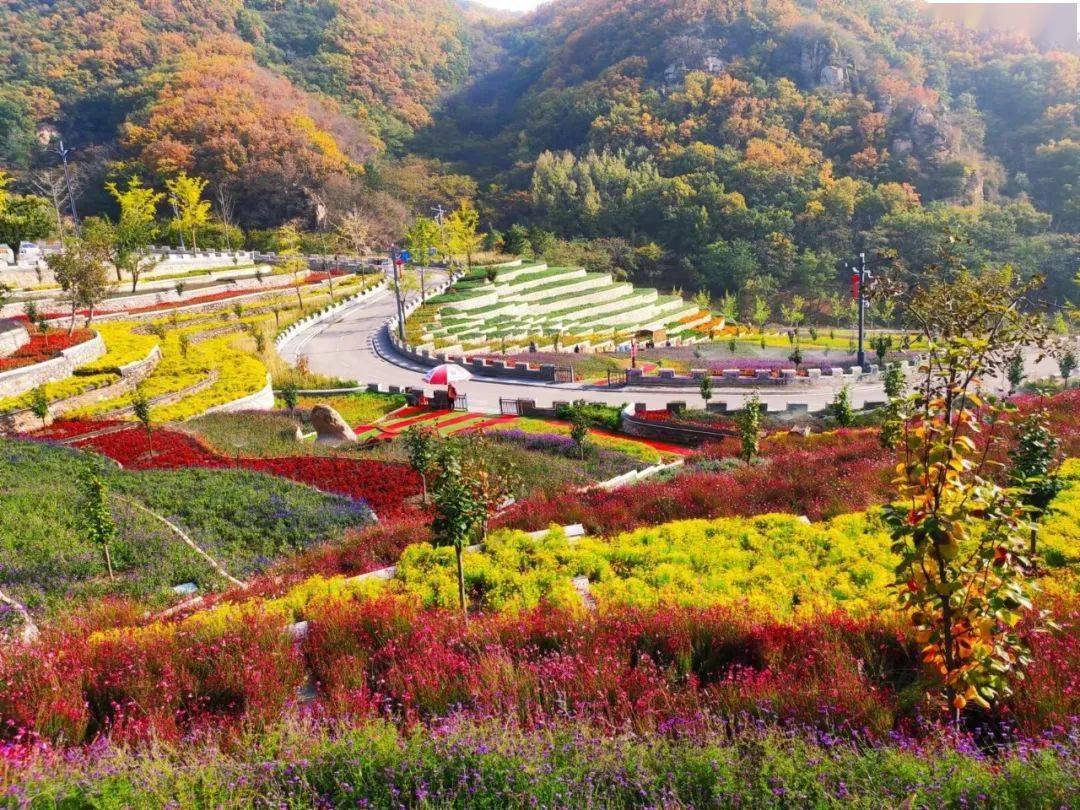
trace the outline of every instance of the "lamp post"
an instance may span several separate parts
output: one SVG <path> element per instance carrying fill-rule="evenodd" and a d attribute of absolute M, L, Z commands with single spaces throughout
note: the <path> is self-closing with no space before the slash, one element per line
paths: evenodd
<path fill-rule="evenodd" d="M 76 208 L 74 190 L 69 167 L 68 158 L 71 150 L 65 147 L 61 138 L 56 149 L 56 151 L 62 161 L 64 175 L 64 179 L 68 194 L 69 204 L 76 236 L 81 238 L 81 230 L 78 216 Z"/>
<path fill-rule="evenodd" d="M 398 333 L 400 339 L 403 343 L 405 339 L 404 322 L 404 308 L 401 293 L 401 288 L 399 276 L 399 254 L 396 245 L 391 244 L 389 248 L 389 252 L 396 302 L 396 306 L 398 317 Z"/>

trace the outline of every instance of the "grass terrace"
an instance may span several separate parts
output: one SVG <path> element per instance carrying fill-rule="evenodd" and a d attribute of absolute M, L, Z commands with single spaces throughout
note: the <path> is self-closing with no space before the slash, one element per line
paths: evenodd
<path fill-rule="evenodd" d="M 694 328 L 711 323 L 713 316 L 675 296 L 661 296 L 655 289 L 635 289 L 632 285 L 614 280 L 610 274 L 588 273 L 580 268 L 552 268 L 540 263 L 529 268 L 500 266 L 493 282 L 485 274 L 475 273 L 458 282 L 444 294 L 431 298 L 407 323 L 407 337 L 413 344 L 431 351 L 459 346 L 469 350 L 503 352 L 505 344 L 549 346 L 558 336 L 562 344 L 604 345 L 626 338 L 641 329 L 663 329 L 693 342 L 703 337 Z"/>

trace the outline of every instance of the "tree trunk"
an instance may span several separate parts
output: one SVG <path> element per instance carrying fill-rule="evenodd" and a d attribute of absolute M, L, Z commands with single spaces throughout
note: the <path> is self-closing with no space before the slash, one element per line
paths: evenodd
<path fill-rule="evenodd" d="M 73 334 L 75 327 L 76 320 L 77 314 L 77 302 L 73 301 L 71 309 L 71 317 L 68 334 L 69 336 Z"/>
<path fill-rule="evenodd" d="M 299 280 L 297 278 L 295 286 L 295 290 L 298 301 L 299 308 L 303 313 L 303 303 Z"/>
<path fill-rule="evenodd" d="M 94 308 L 95 308 L 93 304 L 91 304 L 88 310 L 88 316 L 86 324 L 87 329 L 91 325 L 94 315 Z"/>
<path fill-rule="evenodd" d="M 110 550 L 108 543 L 104 543 L 104 551 L 107 567 L 109 578 L 111 580 L 115 579 L 111 558 Z"/>
<path fill-rule="evenodd" d="M 463 556 L 463 550 L 459 542 L 455 547 L 456 562 L 458 585 L 459 604 L 463 615 L 467 616 L 467 608 L 462 554 Z"/>

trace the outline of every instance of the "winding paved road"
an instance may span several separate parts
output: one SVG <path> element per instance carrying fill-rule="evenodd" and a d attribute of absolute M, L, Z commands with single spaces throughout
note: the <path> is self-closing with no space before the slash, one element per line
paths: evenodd
<path fill-rule="evenodd" d="M 294 364 L 299 356 L 305 356 L 313 372 L 380 386 L 425 387 L 429 396 L 435 389 L 422 383 L 424 368 L 399 355 L 393 348 L 384 329 L 386 321 L 395 314 L 394 297 L 390 291 L 384 290 L 365 297 L 327 320 L 317 322 L 293 336 L 278 348 L 286 362 Z M 685 401 L 689 407 L 703 407 L 704 402 L 695 388 L 628 388 L 609 390 L 584 383 L 543 383 L 478 377 L 457 387 L 467 395 L 470 410 L 498 413 L 500 398 L 526 398 L 535 400 L 538 406 L 549 406 L 555 401 L 567 401 L 580 398 L 617 405 L 643 401 L 651 409 L 662 409 L 669 401 Z M 770 410 L 784 410 L 789 403 L 808 405 L 812 411 L 825 407 L 833 398 L 836 389 L 826 384 L 818 387 L 770 391 L 763 388 L 759 394 Z M 712 403 L 724 402 L 729 410 L 738 408 L 751 392 L 745 388 L 715 387 Z M 854 407 L 861 407 L 865 400 L 880 401 L 884 397 L 878 384 L 857 384 L 851 390 Z M 429 273 L 433 285 L 446 279 Z"/>

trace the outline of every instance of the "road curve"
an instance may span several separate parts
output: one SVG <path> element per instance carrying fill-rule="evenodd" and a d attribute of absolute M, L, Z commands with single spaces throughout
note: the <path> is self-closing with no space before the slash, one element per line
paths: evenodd
<path fill-rule="evenodd" d="M 301 355 L 307 359 L 311 371 L 366 385 L 424 387 L 430 396 L 435 388 L 423 385 L 422 376 L 426 369 L 398 354 L 390 342 L 385 330 L 386 321 L 396 313 L 393 294 L 385 289 L 359 299 L 355 304 L 296 333 L 279 347 L 282 358 L 293 365 Z M 584 383 L 547 383 L 478 377 L 457 387 L 468 396 L 469 410 L 498 413 L 500 399 L 532 398 L 538 406 L 549 406 L 555 401 L 567 401 L 580 398 L 617 405 L 642 402 L 652 409 L 661 409 L 670 401 L 684 401 L 690 407 L 703 407 L 704 402 L 695 388 L 627 388 L 607 390 Z M 784 410 L 788 404 L 807 404 L 812 411 L 825 407 L 835 395 L 835 388 L 826 384 L 821 387 L 774 391 L 763 389 L 758 393 L 770 410 Z M 746 388 L 724 388 L 714 387 L 713 403 L 725 402 L 729 410 L 739 408 L 750 393 Z M 858 384 L 851 387 L 853 405 L 859 408 L 865 400 L 880 401 L 883 397 L 880 385 Z"/>

